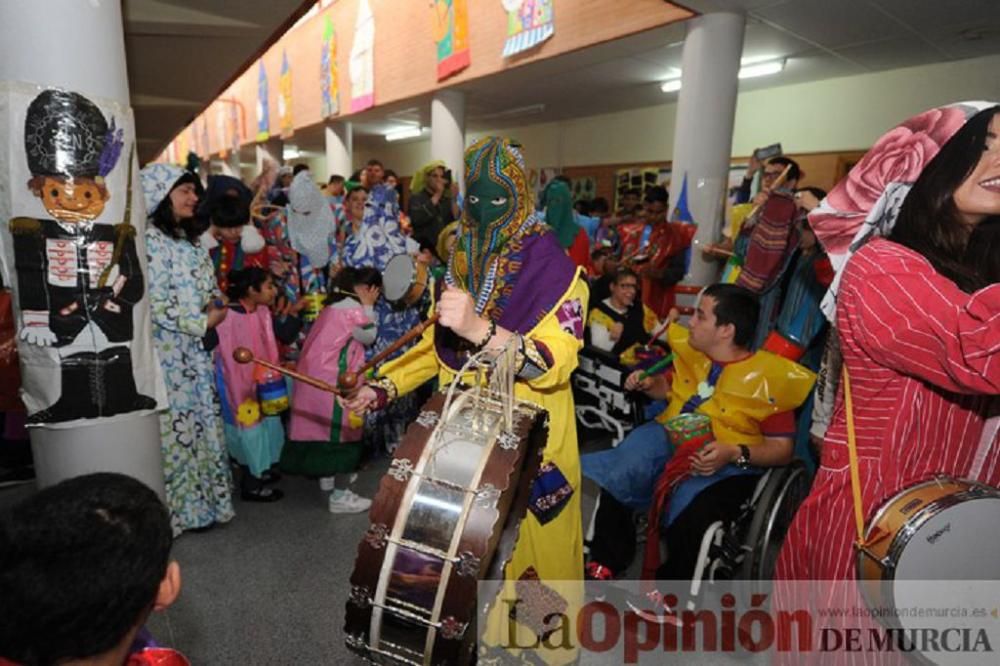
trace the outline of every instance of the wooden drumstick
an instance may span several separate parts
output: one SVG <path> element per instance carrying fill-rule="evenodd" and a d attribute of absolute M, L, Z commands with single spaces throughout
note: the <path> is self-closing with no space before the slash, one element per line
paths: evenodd
<path fill-rule="evenodd" d="M 440 314 L 435 312 L 426 320 L 408 331 L 388 347 L 361 366 L 357 372 L 346 371 L 338 377 L 338 385 L 342 391 L 350 392 L 357 386 L 359 378 L 415 338 L 420 336 L 430 326 L 437 322 Z"/>
<path fill-rule="evenodd" d="M 792 168 L 792 164 L 788 164 L 766 191 L 768 198 L 772 192 L 782 186 L 787 178 L 790 170 Z M 751 219 L 756 215 L 766 202 L 766 198 L 765 201 L 755 205 L 745 219 Z"/>
<path fill-rule="evenodd" d="M 244 364 L 252 362 L 291 377 L 296 380 L 312 386 L 318 389 L 338 395 L 342 393 L 340 389 L 319 379 L 285 368 L 261 359 L 255 358 L 251 350 L 244 347 L 237 347 L 233 352 L 233 358 L 239 363 Z"/>
<path fill-rule="evenodd" d="M 717 244 L 706 244 L 703 249 L 706 253 L 719 256 L 731 257 L 734 256 L 734 252 Z"/>

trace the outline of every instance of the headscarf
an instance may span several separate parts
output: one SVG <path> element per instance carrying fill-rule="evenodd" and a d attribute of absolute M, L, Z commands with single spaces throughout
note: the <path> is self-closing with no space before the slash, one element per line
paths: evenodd
<path fill-rule="evenodd" d="M 489 279 L 490 264 L 500 254 L 507 242 L 521 230 L 529 219 L 533 219 L 533 204 L 525 170 L 525 165 L 519 144 L 508 139 L 496 137 L 484 137 L 468 148 L 465 153 L 466 191 L 479 178 L 486 177 L 506 191 L 508 202 L 507 212 L 484 228 L 469 216 L 468 204 L 463 209 L 458 236 L 458 242 L 452 255 L 451 278 L 460 286 L 475 294 L 479 294 L 481 288 Z"/>
<path fill-rule="evenodd" d="M 330 239 L 335 231 L 335 217 L 329 202 L 312 178 L 308 171 L 301 171 L 293 180 L 289 190 L 289 210 L 287 217 L 289 238 L 292 248 L 297 252 L 306 256 L 313 267 L 323 267 L 330 261 Z"/>
<path fill-rule="evenodd" d="M 175 187 L 180 179 L 186 175 L 193 177 L 195 176 L 176 165 L 163 163 L 154 163 L 147 166 L 140 171 L 140 180 L 145 202 L 147 216 L 152 214 Z"/>
<path fill-rule="evenodd" d="M 995 102 L 969 101 L 932 109 L 911 118 L 882 136 L 865 155 L 808 216 L 810 226 L 828 254 L 836 275 L 822 303 L 823 312 L 832 321 L 835 315 L 836 296 L 843 270 L 850 257 L 872 237 L 888 235 L 894 226 L 905 198 L 922 172 L 945 144 L 976 114 L 998 104 Z"/>
<path fill-rule="evenodd" d="M 552 180 L 544 189 L 539 202 L 545 211 L 545 221 L 553 230 L 560 245 L 565 249 L 571 247 L 581 228 L 574 220 L 572 196 L 568 185 L 563 180 Z"/>
<path fill-rule="evenodd" d="M 449 242 L 456 233 L 459 224 L 457 220 L 445 226 L 438 235 L 436 246 L 437 256 L 443 261 L 447 262 L 450 254 L 449 246 Z"/>
<path fill-rule="evenodd" d="M 410 189 L 411 193 L 417 193 L 422 192 L 426 188 L 429 176 L 435 169 L 439 168 L 446 169 L 444 161 L 440 160 L 436 160 L 426 164 L 416 171 L 410 183 Z"/>

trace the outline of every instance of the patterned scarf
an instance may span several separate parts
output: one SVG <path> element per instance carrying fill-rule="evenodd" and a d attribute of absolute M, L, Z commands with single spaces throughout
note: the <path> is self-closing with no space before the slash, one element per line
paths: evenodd
<path fill-rule="evenodd" d="M 911 118 L 881 137 L 848 174 L 809 215 L 809 223 L 828 255 L 836 275 L 822 303 L 823 312 L 833 322 L 835 314 L 836 297 L 842 273 L 849 258 L 872 237 L 888 235 L 892 230 L 906 196 L 921 173 L 944 145 L 977 113 L 998 104 L 994 102 L 973 101 L 959 103 L 930 110 Z"/>

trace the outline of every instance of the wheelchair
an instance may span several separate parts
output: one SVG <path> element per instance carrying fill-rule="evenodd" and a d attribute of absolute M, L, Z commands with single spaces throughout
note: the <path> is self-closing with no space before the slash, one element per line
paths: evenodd
<path fill-rule="evenodd" d="M 716 521 L 707 528 L 702 538 L 698 561 L 691 583 L 690 598 L 697 598 L 702 591 L 702 587 L 721 580 L 734 581 L 740 592 L 739 598 L 748 599 L 754 594 L 769 594 L 775 566 L 782 543 L 796 511 L 809 493 L 812 479 L 805 462 L 795 459 L 784 467 L 769 468 L 759 479 L 751 496 L 743 503 L 737 516 L 728 521 Z"/>
<path fill-rule="evenodd" d="M 631 370 L 622 365 L 616 356 L 588 345 L 579 352 L 577 369 L 572 376 L 572 384 L 575 407 L 575 414 L 578 424 L 589 430 L 605 431 L 611 434 L 611 447 L 617 446 L 633 428 L 642 423 L 644 407 L 646 402 L 644 397 L 627 393 L 623 388 L 625 380 Z M 589 554 L 589 543 L 593 536 L 595 519 L 599 505 L 599 498 L 591 514 L 585 531 L 584 544 L 584 553 Z"/>
<path fill-rule="evenodd" d="M 690 588 L 690 598 L 697 598 L 703 587 L 722 580 L 735 581 L 741 586 L 749 586 L 742 598 L 752 594 L 768 592 L 779 550 L 796 511 L 808 494 L 813 479 L 803 460 L 795 459 L 786 466 L 767 469 L 761 476 L 750 496 L 732 520 L 712 522 L 702 537 L 699 558 Z M 622 387 L 629 371 L 612 354 L 586 346 L 579 354 L 579 366 L 572 380 L 578 423 L 590 429 L 603 430 L 612 433 L 612 446 L 617 446 L 632 429 L 644 422 L 645 399 L 627 394 Z M 599 504 L 599 497 L 585 529 L 584 552 L 589 552 L 588 544 L 593 537 L 595 518 Z M 637 514 L 637 533 L 641 539 L 645 532 L 645 515 Z"/>

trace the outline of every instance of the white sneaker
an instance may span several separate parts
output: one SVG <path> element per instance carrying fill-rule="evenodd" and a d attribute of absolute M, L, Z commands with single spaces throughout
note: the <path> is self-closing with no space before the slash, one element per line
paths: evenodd
<path fill-rule="evenodd" d="M 371 500 L 359 496 L 349 490 L 346 490 L 336 498 L 331 494 L 328 506 L 330 512 L 335 514 L 342 513 L 361 513 L 368 510 L 372 504 Z"/>
<path fill-rule="evenodd" d="M 325 492 L 332 492 L 335 487 L 335 476 L 329 476 L 327 477 L 320 477 L 319 482 L 320 489 Z"/>

